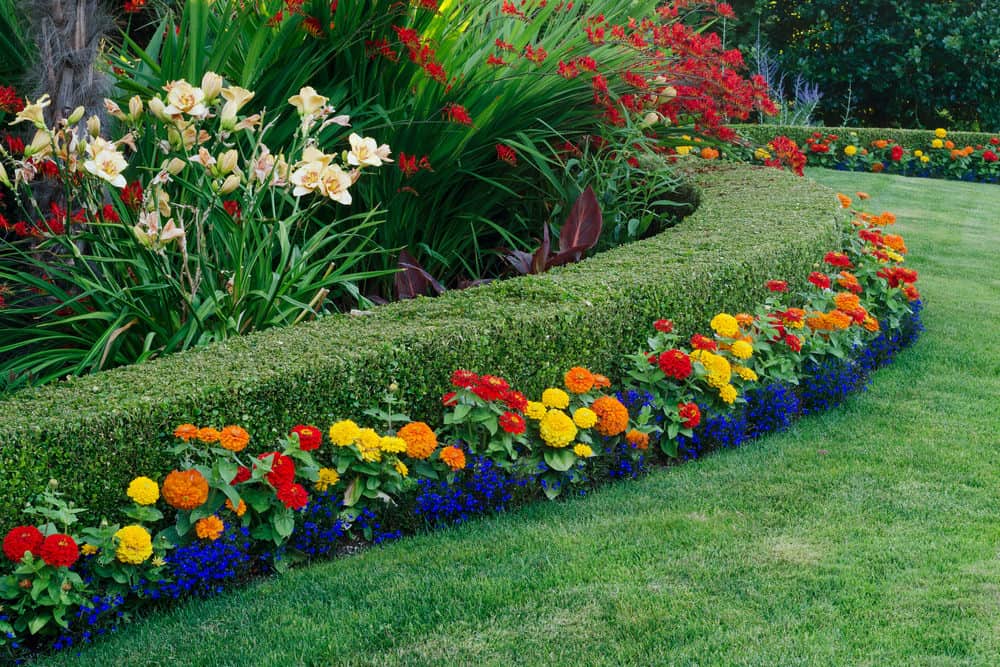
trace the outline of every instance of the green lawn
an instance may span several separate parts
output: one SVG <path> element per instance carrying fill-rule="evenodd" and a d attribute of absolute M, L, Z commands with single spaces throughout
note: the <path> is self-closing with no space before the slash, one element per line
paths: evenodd
<path fill-rule="evenodd" d="M 531 506 L 516 513 L 390 544 L 356 556 L 308 567 L 205 602 L 188 602 L 125 628 L 75 659 L 67 654 L 42 664 L 133 665 L 985 665 L 1000 665 L 1000 339 L 1000 186 L 817 171 L 810 174 L 838 191 L 872 193 L 871 210 L 896 212 L 920 278 L 928 330 L 918 344 L 876 375 L 871 388 L 833 412 L 803 420 L 788 432 L 632 483 L 617 484 L 581 500 Z"/>

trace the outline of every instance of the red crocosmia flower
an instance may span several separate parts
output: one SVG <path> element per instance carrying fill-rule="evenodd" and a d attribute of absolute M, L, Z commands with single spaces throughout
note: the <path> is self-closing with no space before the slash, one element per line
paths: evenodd
<path fill-rule="evenodd" d="M 499 419 L 499 425 L 505 432 L 516 435 L 523 433 L 526 429 L 526 422 L 522 416 L 513 412 L 507 411 L 502 414 Z"/>
<path fill-rule="evenodd" d="M 7 135 L 4 138 L 10 152 L 18 155 L 23 154 L 25 148 L 24 141 L 18 137 Z M 0 107 L 2 107 L 2 103 L 0 103 Z"/>
<path fill-rule="evenodd" d="M 75 563 L 79 556 L 79 550 L 77 544 L 71 536 L 57 533 L 46 537 L 40 548 L 40 556 L 46 564 L 55 567 L 70 567 Z"/>
<path fill-rule="evenodd" d="M 567 79 L 572 79 L 577 77 L 580 73 L 578 67 L 573 63 L 566 63 L 560 60 L 558 63 L 557 73 L 561 76 Z"/>
<path fill-rule="evenodd" d="M 692 364 L 689 356 L 681 350 L 677 349 L 671 349 L 660 354 L 658 360 L 658 364 L 662 372 L 669 377 L 679 380 L 684 380 L 690 376 L 692 372 Z"/>
<path fill-rule="evenodd" d="M 769 280 L 766 284 L 767 288 L 772 292 L 778 292 L 782 293 L 788 291 L 788 284 L 786 281 L 778 280 Z"/>
<path fill-rule="evenodd" d="M 717 343 L 712 339 L 700 334 L 694 334 L 690 340 L 691 345 L 696 349 L 711 351 L 714 351 L 718 349 Z"/>
<path fill-rule="evenodd" d="M 497 158 L 501 161 L 505 162 L 513 166 L 517 166 L 517 156 L 515 150 L 509 146 L 499 143 L 496 146 Z"/>
<path fill-rule="evenodd" d="M 681 425 L 687 428 L 692 429 L 698 426 L 701 420 L 701 413 L 697 404 L 692 402 L 678 404 L 678 409 L 679 417 L 683 420 Z"/>
<path fill-rule="evenodd" d="M 20 563 L 26 552 L 31 552 L 33 556 L 39 556 L 44 539 L 42 533 L 34 526 L 17 526 L 8 532 L 3 541 L 2 547 L 5 555 L 12 563 Z"/>
<path fill-rule="evenodd" d="M 461 388 L 470 388 L 477 383 L 480 379 L 478 375 L 469 371 L 461 369 L 453 371 L 450 381 L 453 386 Z"/>
<path fill-rule="evenodd" d="M 509 64 L 500 57 L 493 54 L 490 54 L 487 59 L 487 64 L 493 66 L 505 66 Z"/>
<path fill-rule="evenodd" d="M 291 433 L 296 434 L 299 440 L 300 449 L 304 451 L 310 451 L 318 449 L 322 443 L 322 433 L 319 428 L 311 425 L 297 425 L 291 429 Z"/>
<path fill-rule="evenodd" d="M 485 401 L 494 401 L 502 399 L 510 388 L 506 380 L 496 376 L 488 375 L 484 375 L 479 378 L 479 382 L 471 388 L 473 393 Z"/>
<path fill-rule="evenodd" d="M 784 338 L 785 344 L 791 349 L 796 352 L 800 352 L 802 345 L 802 340 L 797 336 L 793 334 L 786 334 Z"/>
<path fill-rule="evenodd" d="M 464 106 L 453 103 L 449 103 L 443 108 L 442 112 L 447 121 L 472 126 L 473 121 Z"/>
<path fill-rule="evenodd" d="M 848 256 L 842 253 L 834 252 L 828 252 L 824 258 L 824 262 L 833 266 L 845 268 L 852 268 L 852 264 Z"/>
<path fill-rule="evenodd" d="M 457 405 L 457 396 L 456 392 L 448 392 L 442 396 L 441 400 L 442 404 L 446 407 L 452 407 Z"/>
<path fill-rule="evenodd" d="M 898 145 L 894 145 L 890 152 L 890 156 L 892 160 L 897 162 L 901 160 L 904 154 L 904 150 L 902 146 Z"/>
<path fill-rule="evenodd" d="M 238 201 L 234 200 L 227 200 L 223 202 L 223 208 L 230 216 L 235 221 L 240 222 L 242 213 L 241 211 L 241 207 Z"/>
<path fill-rule="evenodd" d="M 511 52 L 515 51 L 514 44 L 506 42 L 501 39 L 497 38 L 495 41 L 495 46 L 502 51 L 506 51 Z"/>
<path fill-rule="evenodd" d="M 116 223 L 120 222 L 120 217 L 117 212 L 111 204 L 105 204 L 102 209 L 101 216 L 105 223 Z"/>
<path fill-rule="evenodd" d="M 267 452 L 259 455 L 258 460 L 264 460 L 271 457 L 271 470 L 266 476 L 267 481 L 276 488 L 293 483 L 296 471 L 294 460 L 277 452 Z"/>
<path fill-rule="evenodd" d="M 306 490 L 302 485 L 295 483 L 287 483 L 276 487 L 276 497 L 288 508 L 294 510 L 299 510 L 305 507 L 309 501 L 309 496 Z"/>
<path fill-rule="evenodd" d="M 504 395 L 502 400 L 510 410 L 522 412 L 527 408 L 528 401 L 525 395 L 519 391 L 511 390 Z"/>
<path fill-rule="evenodd" d="M 123 188 L 120 195 L 122 201 L 126 207 L 133 211 L 137 211 L 142 204 L 143 196 L 143 189 L 140 181 L 133 181 Z"/>
<path fill-rule="evenodd" d="M 146 4 L 146 0 L 126 0 L 123 6 L 123 11 L 126 13 L 138 13 Z"/>
<path fill-rule="evenodd" d="M 813 271 L 808 278 L 809 282 L 822 289 L 827 289 L 831 286 L 831 281 L 829 277 L 822 273 Z"/>
<path fill-rule="evenodd" d="M 665 319 L 661 319 L 654 322 L 654 329 L 660 332 L 667 333 L 671 333 L 673 330 L 673 324 L 671 320 Z"/>
<path fill-rule="evenodd" d="M 242 483 L 250 479 L 252 475 L 251 471 L 248 467 L 244 466 L 239 466 L 238 470 L 236 475 L 229 484 L 234 486 L 238 484 Z"/>

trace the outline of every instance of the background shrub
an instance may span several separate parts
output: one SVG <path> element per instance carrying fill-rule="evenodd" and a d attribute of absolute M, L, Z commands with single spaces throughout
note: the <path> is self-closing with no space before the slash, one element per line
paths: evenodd
<path fill-rule="evenodd" d="M 740 134 L 756 143 L 765 145 L 777 136 L 784 135 L 798 143 L 803 148 L 806 140 L 815 132 L 820 132 L 825 135 L 834 134 L 845 140 L 850 133 L 857 134 L 859 147 L 870 147 L 872 142 L 879 139 L 892 139 L 907 150 L 921 149 L 926 151 L 935 137 L 933 128 L 928 130 L 869 127 L 785 126 L 764 125 L 738 125 L 734 127 Z M 948 138 L 958 146 L 963 147 L 967 145 L 988 145 L 990 139 L 996 134 L 973 132 L 952 131 L 948 130 Z"/>

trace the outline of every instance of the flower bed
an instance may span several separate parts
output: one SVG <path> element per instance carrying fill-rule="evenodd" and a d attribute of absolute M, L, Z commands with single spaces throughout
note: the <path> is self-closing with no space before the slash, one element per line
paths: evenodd
<path fill-rule="evenodd" d="M 1000 182 L 1000 135 L 983 133 L 951 132 L 941 128 L 927 131 L 871 128 L 833 128 L 754 126 L 739 127 L 740 134 L 765 146 L 779 136 L 785 136 L 796 142 L 804 154 L 808 165 L 845 170 L 864 171 L 912 176 L 995 183 Z"/>
<path fill-rule="evenodd" d="M 500 375 L 457 369 L 450 374 L 451 390 L 441 396 L 431 388 L 423 389 L 444 407 L 443 426 L 437 430 L 404 414 L 399 383 L 390 384 L 381 404 L 358 404 L 327 420 L 328 429 L 302 423 L 279 435 L 255 434 L 202 412 L 198 421 L 218 424 L 220 428 L 184 422 L 160 439 L 174 443 L 164 450 L 172 470 L 157 483 L 156 475 L 135 477 L 122 489 L 131 502 L 120 510 L 124 522 L 76 528 L 82 509 L 69 504 L 53 484 L 27 507 L 25 523 L 8 531 L 2 547 L 14 571 L 0 580 L 7 616 L 0 622 L 12 651 L 71 645 L 114 623 L 120 613 L 189 594 L 207 595 L 259 573 L 284 568 L 295 559 L 325 555 L 345 539 L 379 542 L 412 529 L 417 518 L 432 526 L 507 507 L 543 495 L 551 499 L 570 491 L 581 493 L 606 480 L 639 475 L 653 462 L 673 463 L 786 426 L 791 418 L 836 404 L 920 332 L 917 272 L 904 267 L 905 241 L 887 230 L 895 217 L 857 212 L 843 219 L 834 248 L 796 289 L 782 272 L 765 283 L 768 296 L 752 313 L 717 312 L 702 333 L 681 337 L 670 319 L 656 319 L 651 336 L 617 364 L 619 393 L 612 393 L 612 380 L 578 365 L 559 373 L 558 385 L 521 393 Z M 248 456 L 251 439 L 259 447 L 273 450 Z M 847 197 L 838 194 L 844 209 L 852 205 Z"/>

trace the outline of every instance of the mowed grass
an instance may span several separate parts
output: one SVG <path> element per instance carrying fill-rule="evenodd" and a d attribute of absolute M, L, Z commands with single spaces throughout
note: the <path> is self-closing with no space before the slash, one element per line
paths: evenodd
<path fill-rule="evenodd" d="M 1000 658 L 1000 332 L 1000 187 L 815 170 L 810 176 L 842 192 L 868 191 L 872 211 L 894 210 L 920 276 L 928 330 L 916 345 L 875 375 L 871 388 L 832 412 L 799 421 L 790 431 L 634 482 L 613 485 L 580 500 L 532 505 L 517 512 L 375 548 L 356 556 L 307 567 L 207 601 L 189 601 L 134 623 L 74 658 L 71 651 L 41 662 L 55 665 L 998 665 Z"/>

